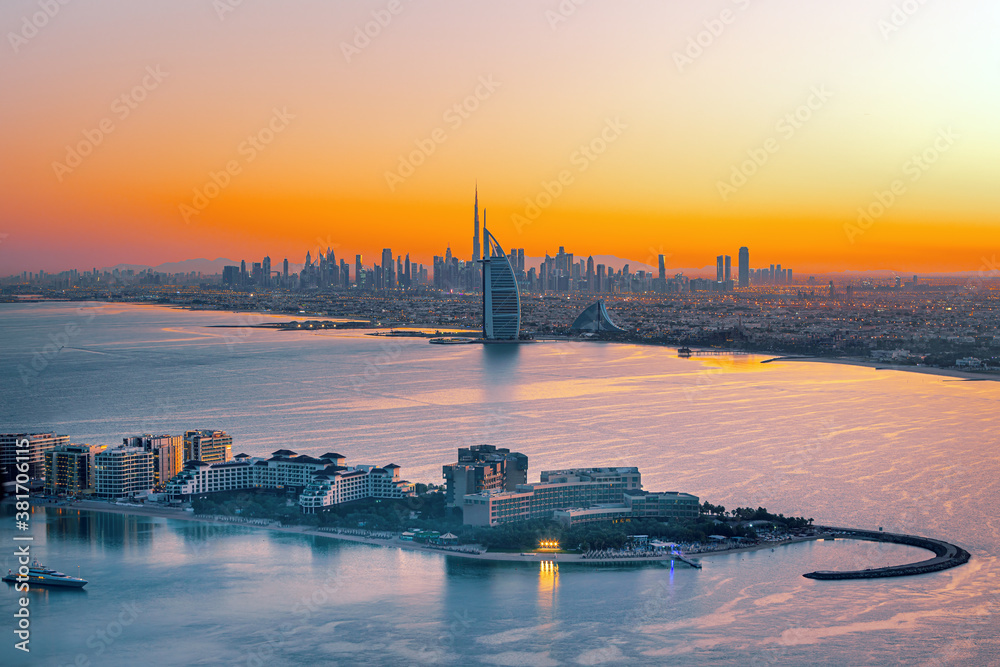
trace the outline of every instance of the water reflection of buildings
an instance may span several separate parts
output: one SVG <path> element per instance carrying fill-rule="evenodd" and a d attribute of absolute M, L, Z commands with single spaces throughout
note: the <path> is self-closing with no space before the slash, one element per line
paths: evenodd
<path fill-rule="evenodd" d="M 46 536 L 63 542 L 74 541 L 89 543 L 92 547 L 147 550 L 151 547 L 153 540 L 153 524 L 151 518 L 132 515 L 97 512 L 89 512 L 59 507 L 46 507 Z"/>

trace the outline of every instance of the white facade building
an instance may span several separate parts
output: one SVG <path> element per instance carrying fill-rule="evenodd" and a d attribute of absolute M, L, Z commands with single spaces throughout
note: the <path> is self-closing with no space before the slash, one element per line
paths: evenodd
<path fill-rule="evenodd" d="M 325 507 L 367 498 L 401 499 L 413 495 L 413 484 L 399 478 L 399 466 L 390 464 L 382 467 L 360 466 L 349 468 L 333 466 L 315 474 L 313 480 L 300 496 L 299 503 L 303 513 L 314 513 Z"/>
<path fill-rule="evenodd" d="M 228 491 L 258 489 L 303 489 L 300 498 L 300 506 L 304 512 L 313 512 L 322 507 L 370 497 L 381 498 L 403 498 L 412 494 L 412 484 L 399 479 L 399 468 L 393 464 L 380 468 L 372 466 L 345 467 L 345 457 L 335 453 L 324 454 L 318 458 L 298 454 L 289 450 L 278 450 L 268 459 L 239 455 L 229 462 L 210 464 L 199 461 L 187 461 L 182 472 L 167 483 L 165 493 L 169 500 L 185 500 L 195 495 Z"/>
<path fill-rule="evenodd" d="M 250 457 L 242 453 L 230 461 L 211 464 L 193 460 L 186 462 L 182 471 L 167 483 L 165 493 L 170 500 L 179 500 L 198 494 L 259 488 L 277 489 L 286 487 L 301 488 L 309 484 L 315 472 L 343 462 L 344 458 L 338 454 L 324 454 L 321 458 L 299 455 L 289 450 L 278 450 L 269 459 Z"/>

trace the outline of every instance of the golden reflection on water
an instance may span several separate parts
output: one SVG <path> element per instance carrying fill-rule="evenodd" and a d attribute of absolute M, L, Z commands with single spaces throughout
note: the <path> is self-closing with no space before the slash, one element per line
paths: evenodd
<path fill-rule="evenodd" d="M 551 612 L 554 606 L 556 590 L 558 586 L 559 568 L 558 563 L 550 560 L 544 560 L 540 562 L 538 589 L 538 594 L 539 608 Z"/>

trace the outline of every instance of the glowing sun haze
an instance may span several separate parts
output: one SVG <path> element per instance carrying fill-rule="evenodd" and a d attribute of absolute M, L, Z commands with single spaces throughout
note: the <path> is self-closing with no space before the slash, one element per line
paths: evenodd
<path fill-rule="evenodd" d="M 755 266 L 777 261 L 802 272 L 836 270 L 974 271 L 1000 247 L 1000 40 L 1000 3 L 776 0 L 530 2 L 250 0 L 106 0 L 90 2 L 7 0 L 0 7 L 3 101 L 0 273 L 223 257 L 302 261 L 305 251 L 336 244 L 339 256 L 374 258 L 384 246 L 426 263 L 449 244 L 461 259 L 471 255 L 472 190 L 476 181 L 492 230 L 504 244 L 538 256 L 562 246 L 578 255 L 611 254 L 641 262 L 662 248 L 672 266 L 704 266 L 746 244 Z"/>

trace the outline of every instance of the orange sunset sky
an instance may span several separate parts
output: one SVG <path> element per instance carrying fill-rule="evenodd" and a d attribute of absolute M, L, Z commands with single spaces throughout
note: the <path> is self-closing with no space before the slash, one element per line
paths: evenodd
<path fill-rule="evenodd" d="M 643 263 L 662 251 L 673 267 L 702 267 L 746 244 L 755 267 L 779 262 L 803 272 L 880 269 L 920 272 L 975 271 L 1000 251 L 1000 3 L 880 0 L 542 1 L 537 2 L 248 0 L 5 0 L 0 9 L 3 149 L 0 200 L 0 273 L 169 262 L 198 257 L 302 262 L 306 251 L 332 245 L 340 258 L 363 252 L 368 265 L 385 246 L 427 264 L 449 244 L 461 259 L 471 255 L 473 189 L 477 180 L 491 229 L 505 247 L 523 247 L 529 256 L 555 254 L 560 245 L 577 255 L 608 254 Z"/>

